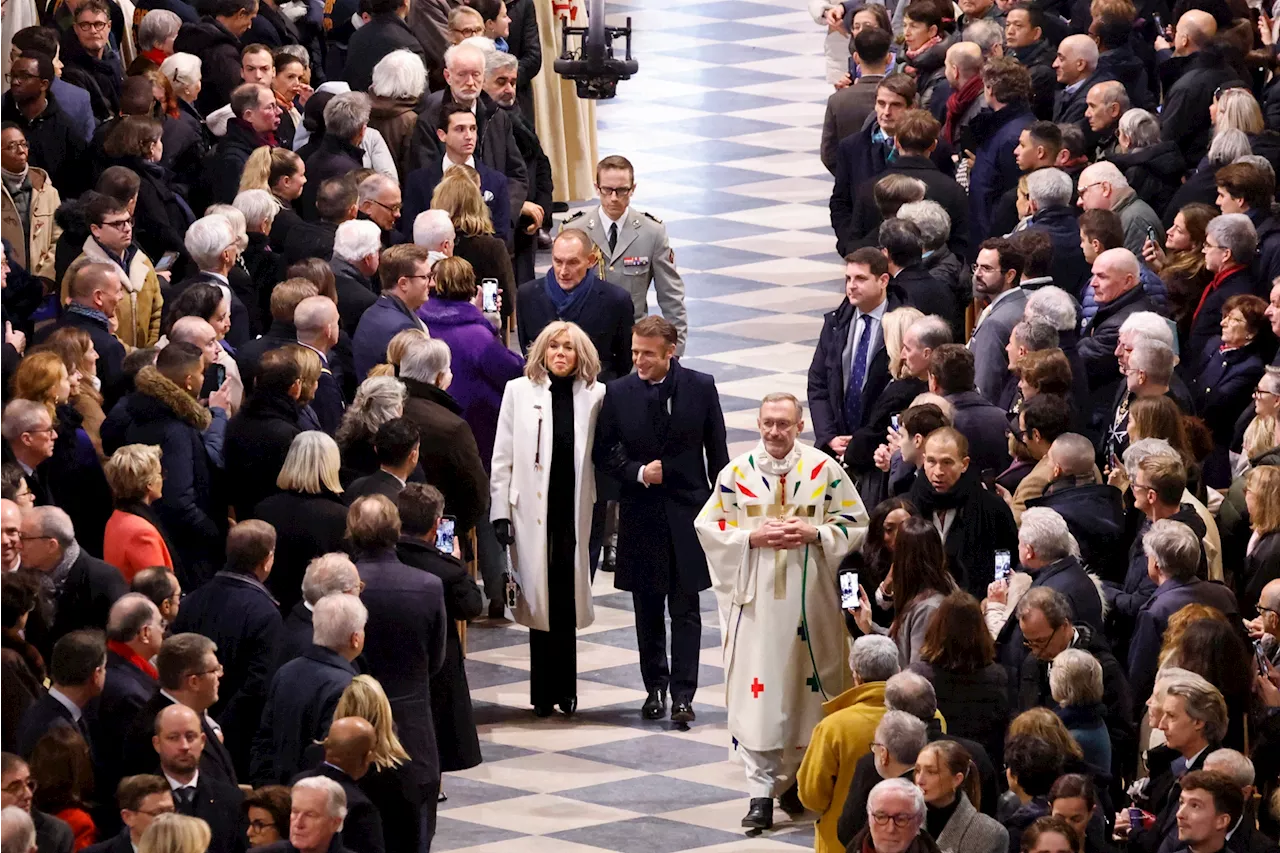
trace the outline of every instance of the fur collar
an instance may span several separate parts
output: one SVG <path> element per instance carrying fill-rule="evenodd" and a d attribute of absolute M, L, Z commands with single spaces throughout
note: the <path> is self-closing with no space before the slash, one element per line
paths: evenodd
<path fill-rule="evenodd" d="M 144 254 L 139 250 L 133 251 L 128 263 L 129 267 L 127 271 L 122 267 L 120 261 L 110 256 L 90 234 L 82 247 L 83 255 L 91 261 L 95 262 L 112 264 L 122 273 L 123 285 L 131 293 L 135 295 L 141 291 L 146 283 L 150 265 Z"/>
<path fill-rule="evenodd" d="M 202 406 L 183 389 L 161 374 L 154 366 L 143 367 L 135 379 L 135 387 L 138 393 L 155 399 L 174 412 L 176 416 L 198 430 L 202 432 L 208 427 L 212 419 L 210 412 Z"/>

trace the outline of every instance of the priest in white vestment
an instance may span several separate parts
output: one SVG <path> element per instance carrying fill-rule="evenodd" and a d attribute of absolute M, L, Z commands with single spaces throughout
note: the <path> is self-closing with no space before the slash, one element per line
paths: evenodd
<path fill-rule="evenodd" d="M 762 829 L 771 827 L 773 798 L 781 781 L 794 788 L 794 778 L 815 725 L 823 718 L 822 703 L 853 685 L 848 665 L 848 638 L 838 593 L 837 568 L 845 554 L 863 544 L 868 516 L 847 474 L 833 458 L 796 440 L 803 427 L 803 408 L 790 393 L 766 395 L 759 411 L 760 445 L 732 461 L 718 476 L 712 495 L 695 522 L 716 592 L 722 634 L 728 728 L 749 777 L 751 806 L 742 826 Z M 798 798 L 783 796 L 783 808 L 799 807 Z"/>

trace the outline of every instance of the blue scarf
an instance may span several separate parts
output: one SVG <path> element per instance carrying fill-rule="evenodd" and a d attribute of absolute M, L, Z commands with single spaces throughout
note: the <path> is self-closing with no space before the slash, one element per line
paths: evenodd
<path fill-rule="evenodd" d="M 548 268 L 545 279 L 545 290 L 555 309 L 558 319 L 575 323 L 581 314 L 582 310 L 598 279 L 594 268 L 589 268 L 583 280 L 569 292 L 562 289 L 555 278 L 554 268 Z"/>
<path fill-rule="evenodd" d="M 70 314 L 77 314 L 91 318 L 101 324 L 104 328 L 109 329 L 109 321 L 105 313 L 95 308 L 72 302 L 65 307 L 64 312 Z"/>

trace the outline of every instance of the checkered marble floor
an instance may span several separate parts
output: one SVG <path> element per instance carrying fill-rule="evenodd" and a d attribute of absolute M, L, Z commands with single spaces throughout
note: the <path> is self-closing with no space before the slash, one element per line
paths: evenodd
<path fill-rule="evenodd" d="M 684 364 L 716 377 L 733 454 L 756 443 L 755 414 L 760 396 L 781 389 L 805 398 L 805 378 L 824 312 L 839 304 L 844 268 L 835 254 L 827 207 L 832 182 L 817 155 L 828 84 L 823 81 L 822 31 L 806 13 L 804 0 L 692 2 L 685 0 L 609 0 L 610 24 L 631 16 L 640 74 L 620 84 L 617 99 L 599 104 L 600 154 L 625 154 L 638 170 L 635 206 L 665 221 L 686 286 L 690 331 Z M 529 707 L 527 630 L 508 622 L 478 622 L 469 627 L 467 668 L 485 761 L 478 768 L 447 776 L 434 850 L 476 853 L 639 853 L 787 851 L 813 847 L 812 822 L 792 822 L 778 809 L 774 831 L 749 839 L 739 825 L 747 805 L 745 774 L 729 757 L 717 620 L 712 593 L 703 593 L 703 653 L 695 723 L 684 732 L 668 721 L 646 722 L 638 715 L 643 699 L 630 594 L 613 590 L 611 574 L 599 573 L 595 585 L 596 622 L 578 637 L 579 714 L 536 720 Z"/>

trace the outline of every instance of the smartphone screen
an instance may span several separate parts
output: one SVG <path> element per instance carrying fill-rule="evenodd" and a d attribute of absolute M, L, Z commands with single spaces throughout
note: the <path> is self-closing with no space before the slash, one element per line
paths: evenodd
<path fill-rule="evenodd" d="M 995 552 L 994 565 L 994 576 L 997 581 L 1008 579 L 1011 572 L 1011 556 L 1009 550 L 998 550 Z"/>
<path fill-rule="evenodd" d="M 1254 643 L 1255 661 L 1257 667 L 1260 675 L 1266 676 L 1269 667 L 1269 663 L 1265 653 L 1259 644 Z"/>
<path fill-rule="evenodd" d="M 993 468 L 986 468 L 982 470 L 981 477 L 983 484 L 988 491 L 994 491 L 999 472 Z"/>
<path fill-rule="evenodd" d="M 899 415 L 894 413 L 891 417 L 891 426 L 895 431 L 899 429 Z"/>
<path fill-rule="evenodd" d="M 205 380 L 198 399 L 206 399 L 213 393 L 219 389 L 226 380 L 226 366 L 219 364 L 213 364 L 206 367 Z"/>
<path fill-rule="evenodd" d="M 437 549 L 443 552 L 451 554 L 453 552 L 455 537 L 455 518 L 447 515 L 442 517 L 437 526 Z"/>
<path fill-rule="evenodd" d="M 498 281 L 493 278 L 482 279 L 483 307 L 482 311 L 492 313 L 498 310 L 497 298 L 498 288 Z"/>
<path fill-rule="evenodd" d="M 854 572 L 840 573 L 841 607 L 845 609 L 860 609 L 860 600 L 858 582 L 858 574 Z"/>
<path fill-rule="evenodd" d="M 161 272 L 166 271 L 172 268 L 178 257 L 178 253 L 170 251 L 165 253 L 155 264 L 154 268 L 156 272 Z"/>

